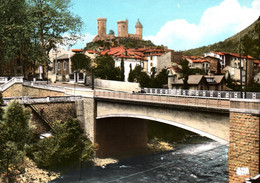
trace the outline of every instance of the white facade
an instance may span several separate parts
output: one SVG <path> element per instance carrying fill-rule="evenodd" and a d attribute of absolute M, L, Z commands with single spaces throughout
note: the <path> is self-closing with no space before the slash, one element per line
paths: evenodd
<path fill-rule="evenodd" d="M 147 72 L 150 77 L 152 73 L 151 74 L 151 70 L 153 67 L 158 68 L 158 56 L 150 56 L 146 57 L 148 58 L 148 71 Z"/>
<path fill-rule="evenodd" d="M 129 75 L 130 71 L 130 64 L 132 68 L 133 71 L 137 65 L 141 65 L 143 69 L 143 62 L 140 60 L 127 58 L 123 59 L 119 58 L 114 58 L 115 62 L 115 67 L 119 67 L 120 69 L 121 65 L 121 61 L 124 61 L 124 70 L 125 82 L 129 81 L 128 80 Z"/>

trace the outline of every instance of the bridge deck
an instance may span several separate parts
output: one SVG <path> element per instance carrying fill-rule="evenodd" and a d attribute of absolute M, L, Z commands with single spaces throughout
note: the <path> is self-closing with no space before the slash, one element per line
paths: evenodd
<path fill-rule="evenodd" d="M 215 99 L 210 98 L 188 97 L 173 96 L 157 95 L 135 94 L 122 92 L 108 91 L 96 90 L 94 95 L 97 99 L 98 98 L 119 99 L 122 100 L 146 102 L 158 103 L 163 104 L 163 103 L 168 104 L 177 104 L 191 106 L 212 108 L 225 109 L 229 109 L 230 107 L 230 100 L 228 99 L 221 99 L 213 98 Z"/>

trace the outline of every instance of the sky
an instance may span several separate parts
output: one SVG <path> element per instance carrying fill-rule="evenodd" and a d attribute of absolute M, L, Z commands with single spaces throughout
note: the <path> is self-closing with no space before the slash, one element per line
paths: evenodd
<path fill-rule="evenodd" d="M 191 49 L 216 43 L 234 35 L 256 21 L 260 15 L 260 0 L 71 0 L 72 4 L 71 12 L 81 17 L 84 24 L 81 34 L 84 38 L 71 48 L 84 48 L 87 42 L 91 42 L 94 37 L 97 33 L 97 18 L 107 18 L 107 35 L 111 29 L 117 34 L 117 21 L 128 19 L 128 33 L 135 33 L 135 25 L 138 19 L 139 19 L 143 26 L 143 40 L 151 40 L 154 44 L 167 46 L 170 49 L 177 51 Z"/>

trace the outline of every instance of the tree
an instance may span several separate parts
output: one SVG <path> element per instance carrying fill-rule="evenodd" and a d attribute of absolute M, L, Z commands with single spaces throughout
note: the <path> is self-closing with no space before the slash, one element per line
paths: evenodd
<path fill-rule="evenodd" d="M 56 121 L 54 124 L 54 132 L 52 137 L 46 138 L 39 141 L 36 145 L 37 150 L 33 153 L 34 159 L 38 166 L 46 168 L 60 168 L 64 166 L 68 166 L 78 161 L 89 161 L 93 156 L 93 146 L 91 142 L 83 134 L 83 130 L 81 129 L 79 121 L 76 119 L 71 118 L 63 123 Z"/>
<path fill-rule="evenodd" d="M 101 56 L 97 57 L 96 62 L 97 66 L 94 70 L 95 76 L 100 78 L 102 79 L 111 80 L 115 80 L 120 81 L 120 68 L 118 67 L 115 68 L 115 64 L 114 59 L 110 56 L 104 55 L 106 56 Z"/>
<path fill-rule="evenodd" d="M 134 82 L 134 77 L 131 63 L 129 67 L 130 67 L 129 77 L 128 75 L 128 81 L 130 82 Z"/>
<path fill-rule="evenodd" d="M 28 25 L 28 22 L 26 8 L 26 1 L 24 0 L 17 1 L 13 0 L 8 0 L 10 1 L 1 1 L 0 6 L 0 18 L 1 16 L 0 23 L 0 65 L 1 63 L 0 71 L 0 75 L 3 75 L 4 73 L 3 65 L 9 63 L 10 61 L 15 59 L 19 55 L 22 44 L 25 44 L 28 30 L 26 26 Z"/>
<path fill-rule="evenodd" d="M 76 53 L 76 54 L 72 56 L 71 60 L 72 64 L 72 70 L 90 70 L 90 58 L 88 57 L 84 54 L 80 53 Z"/>
<path fill-rule="evenodd" d="M 39 64 L 46 65 L 48 64 L 48 56 L 51 49 L 56 47 L 57 44 L 65 44 L 70 46 L 74 44 L 76 39 L 80 38 L 75 34 L 79 33 L 82 26 L 82 22 L 80 17 L 74 15 L 70 12 L 71 4 L 70 0 L 28 0 L 29 13 L 29 17 L 31 17 L 30 21 L 32 22 L 32 26 L 34 33 L 34 38 L 35 44 L 40 45 L 43 57 L 39 57 L 37 60 Z"/>
<path fill-rule="evenodd" d="M 120 80 L 123 81 L 125 80 L 125 75 L 124 64 L 124 60 L 121 60 L 120 67 Z"/>
<path fill-rule="evenodd" d="M 149 87 L 150 85 L 150 80 L 151 80 L 149 76 L 148 76 L 146 72 L 142 72 L 142 70 L 141 65 L 136 65 L 135 69 L 131 72 L 129 74 L 129 78 L 132 77 L 131 79 L 133 79 L 133 81 L 140 83 L 140 86 L 143 87 Z"/>
<path fill-rule="evenodd" d="M 16 101 L 12 101 L 8 106 L 4 114 L 3 119 L 0 123 L 0 171 L 6 173 L 6 177 L 10 178 L 14 172 L 13 171 L 17 170 L 20 164 L 23 160 L 23 156 L 25 155 L 25 148 L 26 144 L 30 143 L 30 141 L 33 135 L 33 129 L 29 126 L 30 114 L 28 110 L 27 110 Z"/>
<path fill-rule="evenodd" d="M 3 101 L 2 94 L 0 91 L 0 122 L 3 118 L 4 111 L 2 107 L 3 107 L 2 104 L 3 106 Z"/>
<path fill-rule="evenodd" d="M 167 69 L 162 69 L 162 71 L 153 79 L 151 81 L 150 87 L 155 88 L 161 88 L 168 83 L 168 73 Z"/>
<path fill-rule="evenodd" d="M 113 30 L 109 30 L 109 35 L 114 35 L 115 34 Z"/>

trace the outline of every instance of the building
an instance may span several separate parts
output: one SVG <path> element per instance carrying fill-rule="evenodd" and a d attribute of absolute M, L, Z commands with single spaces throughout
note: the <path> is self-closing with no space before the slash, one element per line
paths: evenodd
<path fill-rule="evenodd" d="M 249 55 L 247 56 L 235 53 L 223 52 L 218 52 L 212 51 L 204 54 L 204 57 L 208 57 L 208 56 L 217 58 L 218 59 L 219 59 L 221 70 L 224 70 L 226 74 L 226 76 L 229 74 L 233 80 L 238 81 L 240 81 L 240 71 L 238 72 L 236 71 L 240 70 L 241 67 L 242 71 L 242 82 L 244 82 L 249 83 L 253 81 L 254 73 L 254 62 L 253 64 L 254 59 L 250 56 Z"/>
<path fill-rule="evenodd" d="M 226 80 L 224 76 L 224 75 L 207 76 L 203 75 L 189 75 L 187 83 L 188 85 L 188 89 L 191 90 L 209 90 L 220 91 L 229 90 L 228 86 L 227 88 L 226 85 Z M 183 87 L 183 78 L 173 81 L 168 80 L 168 85 L 170 89 L 182 89 Z"/>
<path fill-rule="evenodd" d="M 181 78 L 182 78 L 182 68 L 179 66 L 181 65 L 175 64 L 170 67 L 168 67 L 168 88 L 171 89 L 172 89 L 172 83 L 177 80 Z"/>
<path fill-rule="evenodd" d="M 125 21 L 118 21 L 117 24 L 117 29 L 118 33 L 117 37 L 113 34 L 111 33 L 107 34 L 106 25 L 107 18 L 98 18 L 97 21 L 97 34 L 93 40 L 93 42 L 99 41 L 102 40 L 111 40 L 117 38 L 128 38 L 142 40 L 142 34 L 143 26 L 139 20 L 139 18 L 135 26 L 135 34 L 130 34 L 128 31 L 128 22 L 127 18 Z"/>
<path fill-rule="evenodd" d="M 190 75 L 189 74 L 187 83 L 188 85 L 188 89 L 191 90 L 208 90 L 208 87 L 206 79 L 203 75 Z M 171 83 L 170 82 L 171 88 L 172 89 L 181 89 L 183 88 L 183 84 L 184 84 L 183 78 L 176 80 Z"/>
<path fill-rule="evenodd" d="M 210 61 L 202 57 L 192 56 L 183 56 L 183 59 L 186 59 L 189 63 L 189 67 L 193 69 L 200 69 L 204 71 L 205 73 L 209 73 L 210 71 Z"/>
<path fill-rule="evenodd" d="M 144 55 L 140 50 L 136 49 L 127 49 L 123 47 L 119 46 L 121 47 L 114 47 L 100 52 L 100 55 L 107 55 L 112 56 L 115 62 L 115 67 L 121 67 L 121 62 L 124 62 L 124 71 L 125 81 L 128 81 L 128 77 L 130 72 L 130 66 L 133 70 L 137 65 L 140 65 L 144 71 L 144 69 L 145 65 L 148 65 L 144 63 L 148 62 L 147 61 Z"/>

